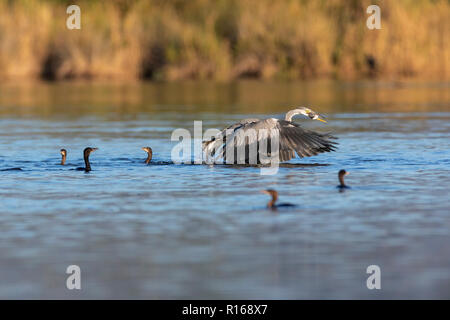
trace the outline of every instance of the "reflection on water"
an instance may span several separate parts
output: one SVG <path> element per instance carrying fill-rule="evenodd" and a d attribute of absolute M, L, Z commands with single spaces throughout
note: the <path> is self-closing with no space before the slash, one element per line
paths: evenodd
<path fill-rule="evenodd" d="M 450 181 L 450 86 L 439 84 L 325 83 L 268 83 L 246 82 L 234 84 L 207 84 L 201 83 L 126 85 L 49 84 L 24 86 L 12 85 L 0 87 L 0 169 L 21 168 L 0 173 L 0 298 L 370 298 L 450 298 L 450 227 L 448 193 Z M 318 111 L 328 114 L 329 125 L 307 121 L 303 125 L 315 130 L 331 131 L 340 138 L 337 152 L 291 161 L 280 166 L 277 176 L 261 176 L 259 168 L 248 166 L 173 165 L 170 161 L 172 129 L 193 128 L 193 120 L 203 120 L 203 128 L 219 128 L 248 116 L 281 116 L 289 105 L 310 104 Z M 258 191 L 267 188 L 279 190 L 281 202 L 297 204 L 296 209 L 272 211 L 266 209 L 267 196 Z M 65 288 L 66 266 L 78 264 L 82 271 L 82 291 L 73 293 Z M 373 264 L 379 265 L 382 273 L 382 291 L 366 289 L 366 267 Z M 91 157 L 93 171 L 87 174 L 69 169 L 83 165 L 82 151 L 85 146 L 100 147 Z M 345 179 L 352 188 L 342 193 L 337 189 L 337 172 L 343 167 L 352 173 Z M 139 148 L 152 146 L 154 165 L 145 166 L 146 153 Z M 61 147 L 68 149 L 67 166 L 59 166 Z"/>
<path fill-rule="evenodd" d="M 223 114 L 284 113 L 289 110 L 288 106 L 309 105 L 323 113 L 340 112 L 352 113 L 359 112 L 429 112 L 450 111 L 450 84 L 437 83 L 393 82 L 362 82 L 352 83 L 325 81 L 299 82 L 271 82 L 244 81 L 233 83 L 190 82 L 172 83 L 91 84 L 81 83 L 33 84 L 25 85 L 12 84 L 0 86 L 0 114 L 10 115 L 50 117 L 59 116 L 74 117 L 84 115 L 127 118 L 137 116 L 140 112 L 151 113 L 165 112 L 170 115 L 169 119 L 174 119 L 171 111 L 180 117 L 184 114 L 218 112 Z"/>

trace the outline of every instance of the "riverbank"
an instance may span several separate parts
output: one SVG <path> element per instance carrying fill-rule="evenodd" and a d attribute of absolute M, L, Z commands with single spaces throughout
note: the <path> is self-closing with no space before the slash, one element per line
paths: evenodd
<path fill-rule="evenodd" d="M 77 2 L 81 9 L 81 30 L 67 30 L 66 24 L 68 2 L 53 0 L 34 1 L 22 0 L 12 2 L 0 0 L 0 82 L 15 79 L 34 79 L 57 80 L 75 79 L 130 80 L 160 80 L 211 79 L 223 81 L 244 78 L 279 79 L 307 79 L 326 78 L 350 80 L 368 78 L 391 80 L 402 79 L 415 79 L 445 81 L 450 80 L 450 41 L 446 36 L 450 31 L 449 17 L 450 5 L 448 1 L 339 1 L 281 1 L 257 0 L 239 1 L 229 0 L 207 1 L 202 0 L 180 1 L 141 0 L 81 1 Z M 377 3 L 381 9 L 381 30 L 369 30 L 366 26 L 366 7 Z"/>

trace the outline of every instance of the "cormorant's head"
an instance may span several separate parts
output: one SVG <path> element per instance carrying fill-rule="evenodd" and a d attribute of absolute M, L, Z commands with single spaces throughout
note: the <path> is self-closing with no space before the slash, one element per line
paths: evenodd
<path fill-rule="evenodd" d="M 142 147 L 142 150 L 146 151 L 147 153 L 152 154 L 152 148 L 150 147 Z"/>
<path fill-rule="evenodd" d="M 271 200 L 268 202 L 267 206 L 270 208 L 276 208 L 275 204 L 278 198 L 278 192 L 272 189 L 269 189 L 265 190 L 261 190 L 261 192 L 267 194 L 271 196 Z"/>
<path fill-rule="evenodd" d="M 261 192 L 269 195 L 273 198 L 276 198 L 278 196 L 278 192 L 276 190 L 270 189 L 266 189 L 268 190 L 261 190 Z"/>
<path fill-rule="evenodd" d="M 350 173 L 345 170 L 343 169 L 339 171 L 338 176 L 339 178 L 343 178 L 345 176 L 349 174 Z"/>
<path fill-rule="evenodd" d="M 66 156 L 67 154 L 67 153 L 66 149 L 60 149 L 60 153 L 62 156 Z"/>
<path fill-rule="evenodd" d="M 84 155 L 87 156 L 88 156 L 93 152 L 99 149 L 97 148 L 88 147 L 84 149 Z"/>

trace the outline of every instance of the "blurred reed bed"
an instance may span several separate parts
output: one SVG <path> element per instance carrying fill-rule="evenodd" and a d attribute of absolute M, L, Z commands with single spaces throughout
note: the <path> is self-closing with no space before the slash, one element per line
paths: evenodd
<path fill-rule="evenodd" d="M 201 79 L 226 80 L 240 78 L 290 79 L 331 78 L 350 79 L 373 78 L 392 79 L 415 78 L 447 81 L 450 77 L 450 2 L 445 0 L 383 0 L 277 0 L 142 0 L 76 1 L 81 8 L 81 30 L 67 30 L 66 25 L 66 8 L 73 2 L 57 0 L 0 0 L 0 79 L 38 79 L 61 80 L 65 79 L 160 80 Z M 366 7 L 372 3 L 381 6 L 381 30 L 369 30 L 366 26 Z"/>

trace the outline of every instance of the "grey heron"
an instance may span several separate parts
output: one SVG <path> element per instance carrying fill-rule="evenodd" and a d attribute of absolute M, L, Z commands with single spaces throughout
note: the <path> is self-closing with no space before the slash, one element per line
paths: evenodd
<path fill-rule="evenodd" d="M 337 139 L 329 133 L 320 133 L 302 128 L 299 124 L 293 122 L 292 118 L 297 115 L 302 115 L 312 120 L 316 120 L 327 123 L 321 116 L 321 115 L 306 107 L 301 107 L 287 112 L 284 119 L 269 118 L 263 120 L 254 118 L 242 120 L 226 128 L 213 137 L 209 140 L 203 142 L 202 146 L 207 159 L 215 158 L 216 161 L 222 159 L 225 163 L 232 164 L 242 163 L 249 164 L 262 164 L 260 156 L 261 149 L 266 147 L 268 156 L 273 156 L 278 153 L 278 158 L 279 162 L 287 161 L 295 157 L 295 152 L 301 158 L 316 155 L 320 153 L 334 151 L 337 143 L 331 140 Z M 278 150 L 274 150 L 272 155 L 272 143 L 276 145 L 274 141 L 278 141 Z M 227 150 L 232 150 L 234 155 L 227 157 Z M 251 150 L 256 150 L 257 156 L 251 156 Z M 236 150 L 246 150 L 237 156 Z"/>

